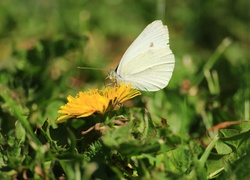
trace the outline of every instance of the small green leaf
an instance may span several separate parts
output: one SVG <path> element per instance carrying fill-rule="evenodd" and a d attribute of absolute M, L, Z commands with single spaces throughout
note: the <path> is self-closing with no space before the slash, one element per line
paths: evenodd
<path fill-rule="evenodd" d="M 156 130 L 151 117 L 148 111 L 145 109 L 143 120 L 143 122 L 144 130 L 143 130 L 141 139 L 144 144 L 146 142 L 150 139 L 156 136 Z"/>
<path fill-rule="evenodd" d="M 226 144 L 226 143 L 221 140 L 218 140 L 215 146 L 216 149 L 218 154 L 228 154 L 232 152 L 233 151 L 231 147 Z"/>
<path fill-rule="evenodd" d="M 25 141 L 26 136 L 26 132 L 22 125 L 18 120 L 16 123 L 16 131 L 15 131 L 17 139 L 18 139 L 19 143 L 21 143 Z"/>

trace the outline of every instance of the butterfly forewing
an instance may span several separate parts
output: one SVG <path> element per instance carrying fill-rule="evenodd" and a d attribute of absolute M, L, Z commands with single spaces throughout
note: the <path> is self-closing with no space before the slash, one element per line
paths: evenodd
<path fill-rule="evenodd" d="M 127 50 L 124 54 L 121 60 L 117 69 L 118 72 L 119 70 L 119 69 L 123 67 L 123 65 L 132 61 L 133 61 L 133 58 L 139 54 L 144 52 L 152 48 L 153 47 L 159 47 L 168 46 L 169 37 L 168 34 L 168 30 L 166 26 L 164 26 L 160 20 L 157 20 L 148 25 L 142 32 L 134 41 Z"/>

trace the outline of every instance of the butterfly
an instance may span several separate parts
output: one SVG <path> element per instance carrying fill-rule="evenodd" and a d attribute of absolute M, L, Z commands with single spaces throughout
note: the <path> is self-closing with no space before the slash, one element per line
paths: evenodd
<path fill-rule="evenodd" d="M 131 84 L 133 88 L 144 91 L 157 91 L 166 87 L 171 79 L 174 68 L 175 62 L 175 58 L 169 46 L 169 35 L 167 26 L 163 24 L 161 20 L 156 20 L 149 24 L 134 41 L 129 47 L 123 56 L 115 71 L 111 71 L 108 76 L 111 80 L 119 84 L 123 82 L 128 85 Z"/>

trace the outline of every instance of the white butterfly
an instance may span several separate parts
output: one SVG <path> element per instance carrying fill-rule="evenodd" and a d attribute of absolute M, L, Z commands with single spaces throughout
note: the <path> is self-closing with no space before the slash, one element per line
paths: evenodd
<path fill-rule="evenodd" d="M 170 49 L 169 44 L 169 39 L 168 30 L 167 26 L 163 25 L 162 21 L 156 20 L 147 26 L 142 32 L 129 47 L 123 56 L 120 62 L 115 71 L 109 72 L 109 79 L 114 80 L 119 84 L 123 82 L 127 84 L 127 85 L 132 84 L 133 88 L 145 91 L 157 91 L 166 87 L 168 84 L 173 72 L 175 61 L 174 55 Z"/>

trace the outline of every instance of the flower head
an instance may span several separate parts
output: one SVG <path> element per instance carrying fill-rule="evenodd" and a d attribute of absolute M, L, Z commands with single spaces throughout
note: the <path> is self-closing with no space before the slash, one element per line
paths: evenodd
<path fill-rule="evenodd" d="M 127 86 L 124 82 L 118 86 L 114 87 L 107 87 L 101 90 L 96 89 L 87 91 L 85 92 L 79 92 L 76 97 L 69 96 L 67 97 L 68 103 L 60 107 L 60 110 L 57 112 L 61 114 L 61 115 L 56 121 L 56 122 L 60 122 L 67 119 L 72 118 L 77 118 L 86 117 L 91 115 L 95 113 L 103 114 L 108 111 L 110 110 L 114 110 L 119 109 L 121 103 L 125 101 L 141 94 L 140 91 L 130 88 L 133 86 L 131 85 Z"/>

